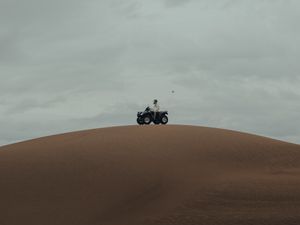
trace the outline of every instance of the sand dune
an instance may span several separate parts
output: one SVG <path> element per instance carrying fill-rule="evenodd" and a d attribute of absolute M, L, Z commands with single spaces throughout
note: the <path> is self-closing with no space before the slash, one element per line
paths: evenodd
<path fill-rule="evenodd" d="M 300 225 L 300 146 L 253 135 L 225 130 L 199 127 L 167 125 L 169 126 L 133 126 L 108 128 L 69 133 L 42 138 L 6 146 L 0 148 L 0 225 L 181 225 L 280 225 Z"/>

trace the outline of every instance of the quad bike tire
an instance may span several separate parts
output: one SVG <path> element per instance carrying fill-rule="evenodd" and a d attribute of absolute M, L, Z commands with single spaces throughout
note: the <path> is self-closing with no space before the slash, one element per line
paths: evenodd
<path fill-rule="evenodd" d="M 149 125 L 151 122 L 151 118 L 149 116 L 145 116 L 143 120 L 144 124 Z"/>
<path fill-rule="evenodd" d="M 139 117 L 137 118 L 137 122 L 139 125 L 143 125 L 144 123 L 143 118 Z"/>
<path fill-rule="evenodd" d="M 168 123 L 168 117 L 167 116 L 163 116 L 161 119 L 161 123 L 165 125 L 166 124 Z"/>

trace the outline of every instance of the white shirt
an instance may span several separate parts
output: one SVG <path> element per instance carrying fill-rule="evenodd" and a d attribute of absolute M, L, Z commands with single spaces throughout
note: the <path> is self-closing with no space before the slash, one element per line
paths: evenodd
<path fill-rule="evenodd" d="M 157 112 L 161 109 L 160 108 L 158 104 L 157 103 L 153 105 L 152 111 Z"/>

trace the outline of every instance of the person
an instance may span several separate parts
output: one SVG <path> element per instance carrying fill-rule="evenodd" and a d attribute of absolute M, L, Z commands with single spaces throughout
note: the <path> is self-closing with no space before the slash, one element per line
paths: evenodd
<path fill-rule="evenodd" d="M 158 100 L 156 99 L 154 99 L 153 102 L 153 108 L 151 109 L 154 113 L 154 121 L 156 118 L 156 114 L 159 112 L 160 108 L 158 104 Z"/>

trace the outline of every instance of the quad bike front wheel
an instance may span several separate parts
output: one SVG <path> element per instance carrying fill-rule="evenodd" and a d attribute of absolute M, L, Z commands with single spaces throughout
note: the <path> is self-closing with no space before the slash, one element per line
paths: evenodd
<path fill-rule="evenodd" d="M 149 125 L 151 122 L 151 118 L 149 116 L 145 116 L 143 120 L 144 124 Z"/>
<path fill-rule="evenodd" d="M 137 119 L 137 123 L 140 125 L 144 124 L 143 118 L 139 117 Z"/>

